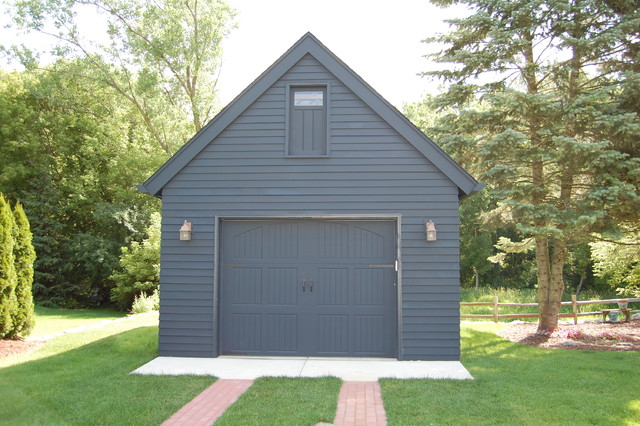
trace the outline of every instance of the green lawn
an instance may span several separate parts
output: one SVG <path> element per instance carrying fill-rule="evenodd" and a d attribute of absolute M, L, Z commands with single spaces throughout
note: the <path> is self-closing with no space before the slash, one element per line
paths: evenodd
<path fill-rule="evenodd" d="M 216 423 L 216 425 L 314 425 L 320 422 L 332 423 L 336 413 L 338 396 L 342 381 L 336 378 L 263 378 L 255 381 L 251 388 L 232 406 L 225 413 Z"/>
<path fill-rule="evenodd" d="M 35 313 L 36 325 L 29 337 L 40 337 L 55 334 L 68 329 L 81 326 L 90 326 L 106 320 L 112 320 L 126 316 L 126 312 L 118 311 L 106 308 L 98 309 L 69 309 L 51 308 L 40 306 L 35 306 Z"/>
<path fill-rule="evenodd" d="M 390 425 L 480 425 L 509 424 L 532 425 L 550 424 L 579 425 L 597 424 L 634 425 L 640 424 L 640 384 L 638 380 L 640 368 L 640 357 L 637 352 L 612 352 L 557 350 L 545 350 L 509 342 L 499 337 L 493 332 L 502 326 L 490 324 L 475 324 L 462 328 L 462 362 L 474 377 L 475 381 L 425 380 L 381 380 L 384 403 Z"/>
<path fill-rule="evenodd" d="M 209 377 L 161 377 L 130 375 L 131 371 L 154 358 L 157 350 L 157 313 L 151 313 L 108 325 L 99 329 L 57 337 L 35 352 L 0 360 L 0 423 L 20 425 L 148 425 L 159 424 L 216 380 Z"/>
<path fill-rule="evenodd" d="M 462 327 L 463 363 L 476 379 L 471 381 L 429 380 L 381 380 L 383 398 L 390 425 L 454 424 L 458 425 L 507 424 L 606 424 L 625 425 L 640 424 L 640 397 L 638 377 L 640 358 L 636 352 L 602 352 L 545 350 L 512 343 L 497 336 L 494 332 L 505 325 L 481 323 Z M 130 375 L 131 371 L 154 358 L 157 350 L 157 312 L 109 324 L 102 328 L 54 338 L 37 351 L 0 360 L 0 423 L 26 425 L 84 425 L 88 424 L 123 425 L 158 425 L 216 380 L 208 377 L 157 377 Z M 224 425 L 312 425 L 333 420 L 341 381 L 333 378 L 311 379 L 266 378 L 258 380 L 217 423 Z"/>

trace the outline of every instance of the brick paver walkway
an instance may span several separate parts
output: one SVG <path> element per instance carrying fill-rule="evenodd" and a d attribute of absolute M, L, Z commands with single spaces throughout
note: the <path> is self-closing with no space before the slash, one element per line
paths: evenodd
<path fill-rule="evenodd" d="M 387 425 L 386 417 L 381 396 L 381 390 L 378 382 L 367 382 L 345 381 L 342 386 L 338 400 L 338 406 L 334 424 L 340 426 Z"/>
<path fill-rule="evenodd" d="M 163 426 L 184 425 L 194 426 L 203 425 L 209 426 L 224 413 L 226 409 L 236 401 L 240 395 L 244 393 L 252 384 L 254 380 L 224 379 L 220 379 L 196 397 L 190 402 L 174 414 L 162 424 Z"/>

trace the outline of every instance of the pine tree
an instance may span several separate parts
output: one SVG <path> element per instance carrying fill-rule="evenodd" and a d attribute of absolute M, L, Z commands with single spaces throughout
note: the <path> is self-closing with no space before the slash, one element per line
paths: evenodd
<path fill-rule="evenodd" d="M 15 268 L 14 251 L 14 241 L 13 237 L 15 222 L 10 208 L 3 195 L 0 193 L 0 338 L 11 336 L 13 328 L 13 316 L 18 306 L 15 291 L 17 280 Z"/>
<path fill-rule="evenodd" d="M 484 173 L 481 177 L 502 200 L 494 213 L 515 224 L 524 239 L 534 241 L 540 310 L 539 333 L 556 327 L 564 285 L 563 275 L 570 245 L 584 243 L 593 233 L 618 232 L 622 223 L 637 223 L 640 204 L 640 161 L 628 147 L 636 144 L 640 134 L 640 122 L 630 95 L 640 80 L 637 68 L 630 65 L 638 62 L 640 24 L 637 7 L 617 7 L 617 1 L 582 0 L 432 0 L 437 5 L 467 4 L 472 12 L 469 16 L 451 21 L 452 32 L 427 41 L 446 45 L 434 58 L 448 68 L 427 74 L 439 77 L 449 84 L 447 91 L 434 101 L 434 105 L 454 112 L 446 115 L 439 123 L 445 134 L 440 140 L 448 151 L 472 152 Z"/>
<path fill-rule="evenodd" d="M 34 273 L 33 265 L 36 258 L 36 254 L 32 242 L 32 235 L 28 219 L 21 204 L 17 202 L 14 209 L 15 228 L 14 245 L 15 268 L 17 279 L 15 293 L 17 301 L 17 309 L 12 317 L 13 329 L 9 336 L 12 337 L 18 334 L 23 336 L 30 333 L 35 323 L 34 318 L 34 306 L 32 292 L 32 288 Z"/>

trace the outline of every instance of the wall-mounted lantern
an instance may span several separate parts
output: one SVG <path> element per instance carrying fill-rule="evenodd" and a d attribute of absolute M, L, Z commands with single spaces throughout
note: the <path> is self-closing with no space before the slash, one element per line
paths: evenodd
<path fill-rule="evenodd" d="M 425 234 L 426 232 L 426 241 L 436 241 L 437 239 L 437 230 L 433 221 L 429 220 L 425 225 L 426 225 Z"/>
<path fill-rule="evenodd" d="M 191 240 L 192 232 L 192 223 L 185 220 L 184 223 L 180 229 L 179 233 L 180 235 L 180 240 L 184 241 L 188 241 Z"/>

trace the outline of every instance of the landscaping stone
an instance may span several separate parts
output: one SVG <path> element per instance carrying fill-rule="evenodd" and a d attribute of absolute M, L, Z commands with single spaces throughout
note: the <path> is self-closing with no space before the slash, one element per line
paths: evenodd
<path fill-rule="evenodd" d="M 583 345 L 583 343 L 578 341 L 572 340 L 566 340 L 559 343 L 564 346 L 578 346 Z"/>

